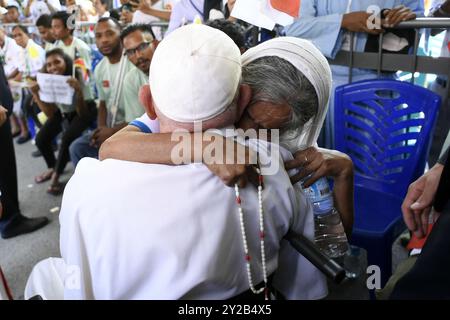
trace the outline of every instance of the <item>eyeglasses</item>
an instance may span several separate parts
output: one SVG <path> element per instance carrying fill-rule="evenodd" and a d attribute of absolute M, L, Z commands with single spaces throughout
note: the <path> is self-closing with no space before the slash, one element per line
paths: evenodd
<path fill-rule="evenodd" d="M 132 49 L 128 49 L 125 51 L 125 55 L 130 58 L 136 54 L 136 52 L 142 52 L 142 51 L 147 49 L 150 46 L 151 42 L 143 42 L 136 47 Z"/>

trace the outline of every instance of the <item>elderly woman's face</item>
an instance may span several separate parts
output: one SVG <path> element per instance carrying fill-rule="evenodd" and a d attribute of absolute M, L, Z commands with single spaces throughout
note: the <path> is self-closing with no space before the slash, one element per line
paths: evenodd
<path fill-rule="evenodd" d="M 281 104 L 274 104 L 269 102 L 259 101 L 250 105 L 249 105 L 241 118 L 238 123 L 239 127 L 245 130 L 250 128 L 257 129 L 263 128 L 266 129 L 281 129 L 291 120 L 292 116 L 292 109 L 287 103 Z"/>

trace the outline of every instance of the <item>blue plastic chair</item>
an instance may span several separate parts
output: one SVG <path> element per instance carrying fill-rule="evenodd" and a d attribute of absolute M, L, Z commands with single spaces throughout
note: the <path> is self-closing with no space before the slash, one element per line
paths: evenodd
<path fill-rule="evenodd" d="M 335 137 L 336 149 L 349 155 L 354 162 L 355 174 L 355 219 L 351 243 L 368 251 L 368 265 L 380 266 L 382 287 L 392 273 L 392 245 L 395 239 L 405 228 L 401 212 L 401 205 L 409 185 L 423 174 L 440 103 L 440 97 L 429 90 L 404 82 L 386 79 L 357 82 L 338 87 L 335 96 Z"/>

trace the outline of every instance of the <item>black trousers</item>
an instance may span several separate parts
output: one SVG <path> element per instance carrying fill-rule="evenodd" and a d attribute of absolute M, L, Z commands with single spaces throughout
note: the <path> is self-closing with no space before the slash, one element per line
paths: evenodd
<path fill-rule="evenodd" d="M 48 167 L 55 169 L 56 173 L 61 174 L 65 168 L 70 159 L 69 148 L 71 143 L 76 139 L 82 135 L 83 131 L 87 129 L 96 118 L 96 110 L 95 103 L 88 103 L 88 113 L 81 118 L 76 112 L 63 115 L 58 109 L 52 117 L 47 120 L 38 133 L 35 140 L 37 148 L 40 150 Z M 53 151 L 52 144 L 57 135 L 63 131 L 58 157 L 56 158 Z"/>
<path fill-rule="evenodd" d="M 3 207 L 3 214 L 0 220 L 0 231 L 2 231 L 7 223 L 12 220 L 15 216 L 20 214 L 18 195 L 18 191 L 17 174 L 15 154 L 9 121 L 6 121 L 0 128 L 0 189 L 2 193 L 1 200 Z"/>
<path fill-rule="evenodd" d="M 38 106 L 33 100 L 32 96 L 29 90 L 29 89 L 24 88 L 26 89 L 22 89 L 22 101 L 21 108 L 24 116 L 27 120 L 31 117 L 35 123 L 38 128 L 39 128 L 43 127 L 38 118 L 38 114 L 40 110 Z"/>

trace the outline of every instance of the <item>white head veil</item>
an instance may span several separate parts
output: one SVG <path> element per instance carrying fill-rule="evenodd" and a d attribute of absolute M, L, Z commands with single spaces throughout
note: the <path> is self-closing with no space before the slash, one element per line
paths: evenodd
<path fill-rule="evenodd" d="M 327 112 L 332 82 L 331 70 L 327 60 L 324 56 L 310 41 L 298 38 L 290 37 L 281 37 L 269 40 L 250 49 L 242 55 L 242 61 L 243 67 L 259 58 L 270 56 L 276 56 L 289 62 L 301 72 L 311 83 L 315 89 L 318 99 L 318 113 L 306 123 L 297 133 L 294 139 L 288 142 L 288 149 L 292 152 L 315 145 L 324 121 Z M 281 144 L 284 143 L 282 138 Z"/>

